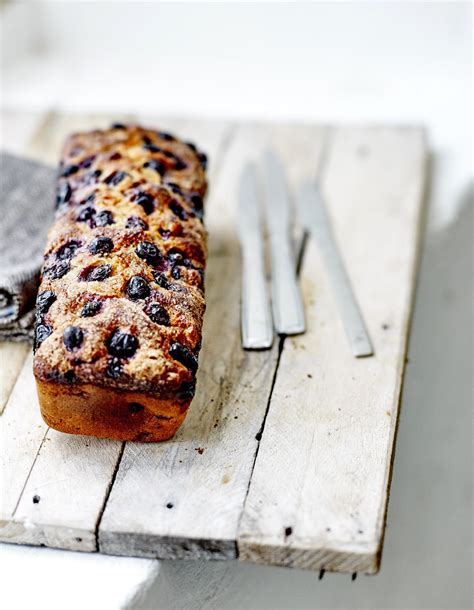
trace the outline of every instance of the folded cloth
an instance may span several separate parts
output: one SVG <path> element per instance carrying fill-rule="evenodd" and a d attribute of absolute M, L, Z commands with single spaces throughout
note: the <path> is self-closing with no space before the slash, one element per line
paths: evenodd
<path fill-rule="evenodd" d="M 48 228 L 52 222 L 55 185 L 55 170 L 40 163 L 21 158 L 5 153 L 0 153 L 0 340 L 15 340 L 20 341 L 31 340 L 33 335 L 34 309 L 34 302 L 37 290 Z"/>

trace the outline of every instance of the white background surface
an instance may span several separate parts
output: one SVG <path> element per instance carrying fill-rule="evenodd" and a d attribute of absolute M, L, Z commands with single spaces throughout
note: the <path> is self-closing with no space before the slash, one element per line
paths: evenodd
<path fill-rule="evenodd" d="M 120 608 L 140 590 L 142 600 L 129 603 L 132 608 L 466 608 L 471 606 L 472 542 L 472 385 L 471 296 L 472 258 L 472 9 L 469 3 L 290 3 L 202 4 L 118 2 L 63 2 L 9 4 L 1 12 L 2 55 L 1 90 L 3 107 L 30 110 L 54 107 L 60 109 L 297 120 L 295 121 L 421 123 L 427 127 L 433 152 L 427 229 L 403 401 L 382 571 L 377 577 L 359 577 L 353 584 L 347 576 L 327 575 L 319 582 L 316 574 L 235 564 L 177 563 L 83 555 L 42 549 L 0 546 L 2 580 L 0 600 L 8 608 Z"/>

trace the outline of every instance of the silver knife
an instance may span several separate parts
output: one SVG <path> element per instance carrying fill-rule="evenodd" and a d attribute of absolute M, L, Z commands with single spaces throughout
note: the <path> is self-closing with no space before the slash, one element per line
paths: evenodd
<path fill-rule="evenodd" d="M 241 308 L 242 342 L 244 349 L 269 349 L 273 342 L 273 329 L 270 305 L 266 287 L 264 260 L 263 235 L 255 166 L 249 163 L 243 170 L 240 180 L 239 201 L 238 228 L 242 254 L 242 299 Z"/>
<path fill-rule="evenodd" d="M 301 219 L 306 229 L 316 240 L 328 271 L 340 313 L 351 348 L 354 357 L 364 357 L 373 355 L 374 351 L 359 307 L 351 286 L 350 281 L 337 245 L 333 232 L 331 222 L 318 187 L 314 183 L 306 182 L 300 186 L 297 201 Z"/>
<path fill-rule="evenodd" d="M 288 190 L 283 168 L 279 160 L 272 151 L 267 150 L 264 155 L 264 174 L 266 209 L 266 215 L 269 231 L 271 259 L 272 285 L 272 303 L 273 317 L 276 330 L 279 334 L 293 335 L 305 332 L 305 321 L 303 304 L 296 273 L 296 260 L 291 239 L 291 208 Z"/>

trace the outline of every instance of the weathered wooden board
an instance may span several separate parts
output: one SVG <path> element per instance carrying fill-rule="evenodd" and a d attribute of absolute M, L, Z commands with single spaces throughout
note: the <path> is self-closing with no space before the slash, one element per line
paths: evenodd
<path fill-rule="evenodd" d="M 29 357 L 10 395 L 10 388 L 18 373 L 9 376 L 3 392 L 9 399 L 1 420 L 3 459 L 1 465 L 2 499 L 0 530 L 1 540 L 104 553 L 169 558 L 240 559 L 320 569 L 375 571 L 383 533 L 393 443 L 415 273 L 424 168 L 424 145 L 419 130 L 344 128 L 334 130 L 313 126 L 259 125 L 137 117 L 144 124 L 163 126 L 197 143 L 210 154 L 210 186 L 206 219 L 210 235 L 206 284 L 207 309 L 197 395 L 183 427 L 172 440 L 162 444 L 121 443 L 59 434 L 46 428 L 39 415 Z M 321 175 L 339 241 L 377 350 L 375 359 L 352 360 L 316 247 L 309 243 L 303 265 L 303 286 L 308 324 L 308 334 L 278 342 L 268 352 L 244 352 L 240 346 L 239 296 L 240 264 L 235 220 L 237 181 L 244 162 L 257 158 L 265 145 L 271 145 L 283 158 L 293 185 L 303 177 Z M 50 115 L 34 138 L 34 156 L 55 163 L 63 139 L 70 131 L 105 125 L 111 118 Z"/>
<path fill-rule="evenodd" d="M 326 273 L 316 247 L 311 243 L 306 251 L 302 273 L 308 328 L 305 335 L 286 340 L 245 507 L 238 540 L 239 552 L 243 560 L 305 568 L 370 573 L 377 571 L 383 535 L 393 448 L 416 270 L 418 234 L 424 182 L 425 147 L 422 132 L 414 130 L 344 128 L 333 133 L 321 185 L 333 219 L 336 235 L 375 347 L 375 358 L 356 359 L 351 356 Z"/>
<path fill-rule="evenodd" d="M 47 428 L 41 420 L 32 371 L 32 359 L 28 357 L 1 422 L 2 437 L 6 437 L 7 451 L 2 456 L 1 466 L 3 503 L 0 515 L 1 538 L 10 542 L 34 544 L 85 551 L 97 551 L 97 527 L 124 447 L 124 443 L 61 434 Z M 45 142 L 45 161 L 54 162 L 54 149 L 57 155 L 66 135 L 73 131 L 111 124 L 111 117 L 94 117 L 61 116 L 50 114 L 36 137 L 36 143 Z M 25 446 L 21 441 L 26 434 L 29 441 Z M 174 122 L 173 127 L 178 130 L 180 122 Z M 18 468 L 19 458 L 23 468 Z M 17 408 L 20 403 L 22 411 Z"/>
<path fill-rule="evenodd" d="M 243 166 L 251 156 L 256 158 L 266 143 L 278 147 L 295 170 L 311 174 L 318 167 L 325 131 L 318 128 L 292 129 L 249 126 L 237 130 L 233 138 L 227 137 L 227 150 L 222 153 L 224 166 L 215 178 L 211 172 L 212 188 L 207 204 L 206 221 L 210 236 L 210 253 L 206 281 L 207 310 L 196 398 L 183 426 L 171 442 L 158 445 L 127 444 L 99 529 L 99 548 L 106 553 L 128 554 L 131 547 L 136 555 L 169 558 L 232 558 L 236 556 L 236 535 L 258 444 L 257 436 L 263 423 L 278 357 L 278 341 L 270 351 L 244 352 L 240 345 L 239 292 L 240 266 L 235 217 L 237 184 Z M 186 129 L 189 136 L 204 144 L 209 125 Z"/>

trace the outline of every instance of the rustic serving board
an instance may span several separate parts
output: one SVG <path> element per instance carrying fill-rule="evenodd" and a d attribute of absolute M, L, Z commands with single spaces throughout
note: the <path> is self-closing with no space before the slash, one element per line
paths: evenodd
<path fill-rule="evenodd" d="M 317 570 L 373 573 L 379 570 L 401 389 L 416 276 L 426 165 L 426 147 L 422 130 L 417 128 L 375 127 L 339 127 L 245 124 L 147 117 L 31 115 L 8 112 L 3 115 L 3 147 L 55 164 L 63 138 L 73 130 L 105 126 L 113 120 L 135 120 L 151 126 L 161 126 L 197 143 L 210 154 L 210 189 L 206 212 L 210 253 L 206 282 L 207 308 L 196 398 L 184 424 L 174 439 L 162 444 L 123 443 L 61 434 L 49 429 L 41 419 L 35 391 L 30 350 L 24 345 L 0 344 L 1 478 L 0 540 L 90 552 L 158 558 L 234 559 Z M 273 147 L 285 162 L 292 187 L 303 177 L 318 177 L 333 220 L 336 235 L 375 347 L 375 358 L 354 359 L 351 355 L 316 245 L 307 242 L 300 271 L 308 328 L 305 335 L 276 341 L 271 351 L 245 353 L 240 346 L 239 295 L 240 262 L 235 220 L 238 178 L 244 162 L 258 158 L 265 145 Z"/>

